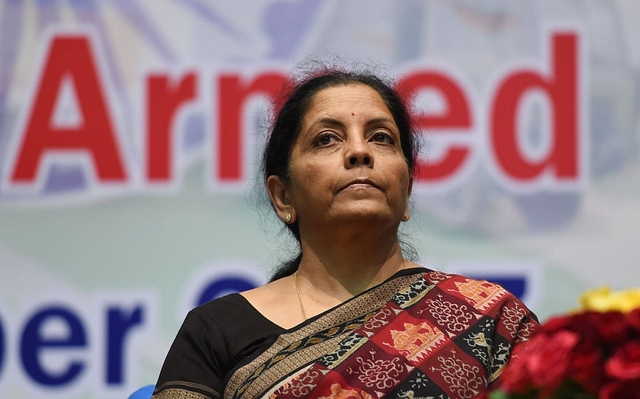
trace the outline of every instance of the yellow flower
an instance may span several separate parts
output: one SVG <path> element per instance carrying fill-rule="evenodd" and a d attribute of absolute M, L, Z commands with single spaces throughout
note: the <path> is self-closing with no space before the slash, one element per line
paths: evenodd
<path fill-rule="evenodd" d="M 580 302 L 584 310 L 591 311 L 605 312 L 610 311 L 618 311 L 626 313 L 636 308 L 640 308 L 640 289 L 629 289 L 622 291 L 613 292 L 607 287 L 600 288 L 588 291 L 580 297 Z"/>

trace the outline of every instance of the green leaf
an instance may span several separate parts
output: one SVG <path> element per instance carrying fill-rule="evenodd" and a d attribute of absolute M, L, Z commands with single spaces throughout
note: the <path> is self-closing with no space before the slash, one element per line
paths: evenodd
<path fill-rule="evenodd" d="M 527 393 L 523 394 L 522 393 L 514 394 L 507 394 L 500 390 L 495 390 L 497 391 L 492 391 L 489 395 L 488 399 L 535 399 L 536 397 L 534 392 Z"/>

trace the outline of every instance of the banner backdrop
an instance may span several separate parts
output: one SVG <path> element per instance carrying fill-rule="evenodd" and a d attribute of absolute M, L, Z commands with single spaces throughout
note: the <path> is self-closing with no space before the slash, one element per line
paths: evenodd
<path fill-rule="evenodd" d="M 268 207 L 257 176 L 261 146 L 269 119 L 269 100 L 275 98 L 299 64 L 322 59 L 364 63 L 393 78 L 412 104 L 415 120 L 424 140 L 420 171 L 414 190 L 412 219 L 403 226 L 404 239 L 415 246 L 424 266 L 499 282 L 524 300 L 542 319 L 574 307 L 581 291 L 605 285 L 618 289 L 639 286 L 640 160 L 638 155 L 640 104 L 640 3 L 633 1 L 479 1 L 365 0 L 361 1 L 49 0 L 0 0 L 0 398 L 121 398 L 143 385 L 154 383 L 167 350 L 186 312 L 204 300 L 263 284 L 274 267 L 291 253 L 292 243 Z"/>

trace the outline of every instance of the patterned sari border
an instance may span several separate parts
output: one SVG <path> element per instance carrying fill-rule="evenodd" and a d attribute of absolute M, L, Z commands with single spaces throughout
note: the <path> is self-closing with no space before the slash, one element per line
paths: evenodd
<path fill-rule="evenodd" d="M 274 385 L 297 370 L 305 368 L 324 354 L 331 352 L 347 335 L 371 318 L 376 311 L 384 306 L 400 292 L 405 291 L 417 280 L 423 277 L 424 271 L 413 274 L 396 277 L 353 298 L 305 325 L 291 332 L 281 335 L 272 346 L 262 353 L 249 363 L 236 370 L 227 383 L 225 390 L 225 397 L 250 398 L 261 396 Z"/>
<path fill-rule="evenodd" d="M 220 393 L 204 385 L 192 382 L 184 381 L 169 381 L 164 383 L 155 389 L 152 399 L 201 399 L 220 398 Z M 198 392 L 194 392 L 193 389 L 208 393 L 208 395 Z M 189 388 L 189 390 L 181 388 L 182 387 Z"/>

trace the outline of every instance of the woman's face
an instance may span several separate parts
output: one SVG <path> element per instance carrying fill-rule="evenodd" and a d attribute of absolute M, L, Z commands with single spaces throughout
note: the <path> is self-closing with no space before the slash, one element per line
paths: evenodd
<path fill-rule="evenodd" d="M 290 177 L 286 185 L 286 198 L 293 210 L 302 234 L 306 229 L 325 224 L 359 222 L 386 222 L 391 226 L 399 224 L 408 208 L 408 202 L 412 181 L 401 147 L 399 131 L 387 106 L 375 90 L 363 84 L 354 84 L 323 89 L 314 96 L 303 119 L 300 134 L 292 150 L 290 162 Z"/>

